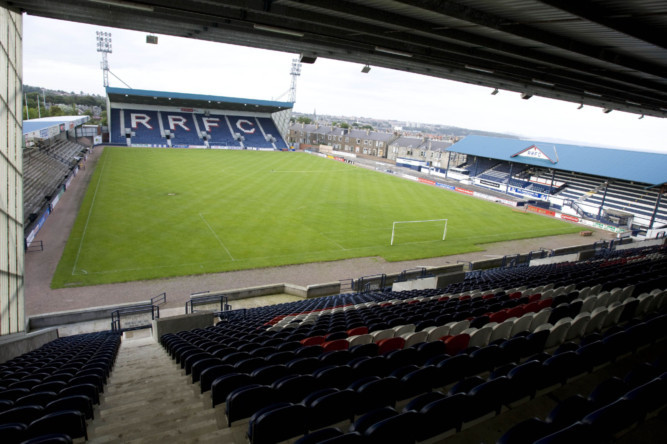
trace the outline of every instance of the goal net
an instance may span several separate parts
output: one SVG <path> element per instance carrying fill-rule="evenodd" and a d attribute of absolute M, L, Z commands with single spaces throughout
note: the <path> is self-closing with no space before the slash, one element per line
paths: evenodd
<path fill-rule="evenodd" d="M 445 240 L 447 231 L 447 225 L 448 219 L 436 219 L 432 220 L 393 221 L 391 240 L 389 244 L 393 246 L 396 243 L 407 243 L 424 242 L 438 240 Z"/>

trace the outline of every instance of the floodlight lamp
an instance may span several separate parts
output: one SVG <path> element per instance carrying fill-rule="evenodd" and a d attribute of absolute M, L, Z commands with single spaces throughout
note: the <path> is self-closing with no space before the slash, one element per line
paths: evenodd
<path fill-rule="evenodd" d="M 606 114 L 610 113 L 613 110 L 609 108 L 605 108 L 604 110 L 603 108 L 603 112 Z"/>
<path fill-rule="evenodd" d="M 522 92 L 521 97 L 523 100 L 527 100 L 531 98 L 532 98 L 533 95 L 529 93 L 523 93 Z"/>
<path fill-rule="evenodd" d="M 550 82 L 538 79 L 532 79 L 532 82 L 538 84 L 551 87 L 555 86 L 555 84 Z"/>
<path fill-rule="evenodd" d="M 491 95 L 497 95 L 499 93 L 499 89 L 497 88 L 495 88 L 491 93 Z"/>
<path fill-rule="evenodd" d="M 583 108 L 584 106 L 584 105 L 582 102 L 579 107 L 577 109 L 579 110 Z"/>
<path fill-rule="evenodd" d="M 123 8 L 143 11 L 148 12 L 154 12 L 154 7 L 149 5 L 145 5 L 125 0 L 89 0 L 92 2 L 106 5 L 111 6 L 115 6 Z"/>
<path fill-rule="evenodd" d="M 256 30 L 265 31 L 280 34 L 296 37 L 304 37 L 304 33 L 300 32 L 278 27 L 270 26 L 259 24 L 254 24 L 253 27 Z"/>
<path fill-rule="evenodd" d="M 493 70 L 475 66 L 469 65 L 465 64 L 467 65 L 464 65 L 465 69 L 471 70 L 483 73 L 492 74 L 495 72 Z"/>
<path fill-rule="evenodd" d="M 412 57 L 414 56 L 410 53 L 405 52 L 397 50 L 386 48 L 375 46 L 375 51 L 384 53 L 394 55 L 405 57 Z"/>
<path fill-rule="evenodd" d="M 643 113 L 639 118 L 639 120 L 643 119 L 645 116 Z"/>
<path fill-rule="evenodd" d="M 361 72 L 364 73 L 368 73 L 371 69 L 369 65 L 367 64 L 362 68 Z"/>

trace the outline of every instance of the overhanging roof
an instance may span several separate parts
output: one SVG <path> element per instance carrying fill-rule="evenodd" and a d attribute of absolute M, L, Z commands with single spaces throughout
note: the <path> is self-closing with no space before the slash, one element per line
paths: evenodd
<path fill-rule="evenodd" d="M 449 147 L 448 151 L 469 155 L 554 169 L 574 172 L 629 181 L 656 186 L 667 183 L 667 155 L 658 153 L 584 146 L 505 138 L 480 136 L 467 136 L 462 140 Z M 518 154 L 534 146 L 549 159 L 522 156 Z"/>
<path fill-rule="evenodd" d="M 149 105 L 170 106 L 186 108 L 201 108 L 263 113 L 273 113 L 287 109 L 291 109 L 293 105 L 291 102 L 284 102 L 206 95 L 134 89 L 107 87 L 106 91 L 111 103 L 121 103 L 143 105 Z"/>
<path fill-rule="evenodd" d="M 630 112 L 663 117 L 667 116 L 667 42 L 664 31 L 667 27 L 667 2 L 654 0 L 355 0 L 170 0 L 166 1 L 146 0 L 0 0 L 0 4 L 38 16 L 235 44 L 374 65 L 518 92 Z"/>
<path fill-rule="evenodd" d="M 66 124 L 66 129 L 70 129 L 70 124 L 77 126 L 81 125 L 89 120 L 89 116 L 85 115 L 83 116 L 56 116 L 33 119 L 23 121 L 23 134 L 26 134 L 43 129 L 59 126 L 61 124 Z"/>

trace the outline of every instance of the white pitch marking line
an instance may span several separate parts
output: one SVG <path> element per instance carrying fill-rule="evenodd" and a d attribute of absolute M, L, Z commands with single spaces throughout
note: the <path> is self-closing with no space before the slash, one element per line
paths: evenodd
<path fill-rule="evenodd" d="M 75 273 L 79 258 L 82 247 L 87 230 L 92 213 L 94 206 L 98 189 L 103 175 L 103 172 L 107 162 L 108 156 L 104 156 L 104 161 L 101 167 L 100 172 L 97 183 L 95 189 L 93 197 L 89 210 L 84 228 L 75 260 L 72 270 L 72 275 L 75 275 Z M 81 270 L 86 274 L 85 270 Z"/>
<path fill-rule="evenodd" d="M 200 217 L 207 226 L 219 243 L 230 257 L 232 261 L 235 261 L 235 259 L 231 254 L 225 245 L 222 241 L 218 236 L 217 234 L 210 225 L 205 218 L 202 213 L 198 213 Z"/>

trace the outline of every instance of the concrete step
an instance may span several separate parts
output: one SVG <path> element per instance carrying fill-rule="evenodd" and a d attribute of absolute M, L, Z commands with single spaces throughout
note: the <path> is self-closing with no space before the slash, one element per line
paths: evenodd
<path fill-rule="evenodd" d="M 95 443 L 119 442 L 140 444 L 174 442 L 244 442 L 245 430 L 227 428 L 219 413 L 210 407 L 210 398 L 199 394 L 199 386 L 192 384 L 191 379 L 152 338 L 128 339 L 124 337 L 115 366 L 94 420 L 88 426 L 90 442 Z"/>

